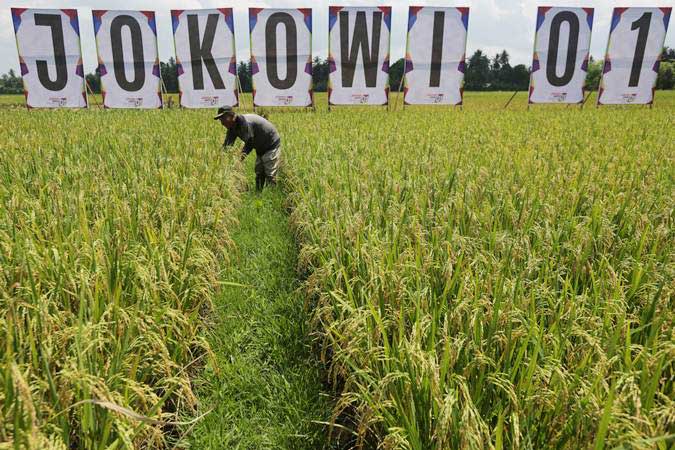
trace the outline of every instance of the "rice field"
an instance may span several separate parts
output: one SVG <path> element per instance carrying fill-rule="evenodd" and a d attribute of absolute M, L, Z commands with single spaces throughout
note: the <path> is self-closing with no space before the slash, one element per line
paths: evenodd
<path fill-rule="evenodd" d="M 675 203 L 675 94 L 658 91 L 655 108 L 594 108 L 592 97 L 586 107 L 535 107 L 526 112 L 524 92 L 504 111 L 510 93 L 467 93 L 465 108 L 335 108 L 329 111 L 265 111 L 282 134 L 285 163 L 281 180 L 299 253 L 297 271 L 316 359 L 324 363 L 326 391 L 332 396 L 333 414 L 326 427 L 326 448 L 407 449 L 670 448 L 675 441 L 675 233 L 673 226 Z M 214 298 L 229 287 L 221 281 L 238 243 L 230 238 L 242 200 L 240 192 L 252 178 L 251 168 L 219 149 L 224 133 L 210 118 L 212 111 L 30 111 L 1 108 L 0 143 L 0 448 L 171 448 L 202 414 L 192 381 L 212 359 L 207 336 Z"/>

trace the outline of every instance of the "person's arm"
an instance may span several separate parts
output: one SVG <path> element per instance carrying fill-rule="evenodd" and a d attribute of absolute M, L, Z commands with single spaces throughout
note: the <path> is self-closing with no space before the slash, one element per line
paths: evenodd
<path fill-rule="evenodd" d="M 222 148 L 225 149 L 228 147 L 233 145 L 236 139 L 236 134 L 233 129 L 228 129 Z"/>
<path fill-rule="evenodd" d="M 253 150 L 254 142 L 254 134 L 250 124 L 244 120 L 242 116 L 243 125 L 242 126 L 240 136 L 245 145 L 242 149 L 241 158 L 242 160 L 245 159 L 248 154 Z"/>
<path fill-rule="evenodd" d="M 244 146 L 242 149 L 241 159 L 244 160 L 253 149 L 253 140 L 252 138 L 247 141 L 246 141 Z"/>

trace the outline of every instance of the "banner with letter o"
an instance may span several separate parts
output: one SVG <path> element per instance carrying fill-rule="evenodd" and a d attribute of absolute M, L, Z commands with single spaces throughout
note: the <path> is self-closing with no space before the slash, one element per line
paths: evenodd
<path fill-rule="evenodd" d="M 304 107 L 311 106 L 313 102 L 312 87 L 312 8 L 289 9 L 249 8 L 249 25 L 251 45 L 251 57 L 253 88 L 253 106 L 293 106 Z"/>
<path fill-rule="evenodd" d="M 98 54 L 98 59 L 104 107 L 109 108 L 162 108 L 160 68 L 158 56 L 155 15 L 154 11 L 127 11 L 93 10 L 94 31 Z"/>

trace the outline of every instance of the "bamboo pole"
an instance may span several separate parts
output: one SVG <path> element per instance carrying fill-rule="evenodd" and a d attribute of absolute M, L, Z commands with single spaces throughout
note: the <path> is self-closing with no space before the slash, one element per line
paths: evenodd
<path fill-rule="evenodd" d="M 519 92 L 516 90 L 504 106 L 503 109 L 507 109 L 507 108 L 517 94 Z"/>
<path fill-rule="evenodd" d="M 99 105 L 98 101 L 94 92 L 90 85 L 90 83 L 86 80 L 86 76 L 85 79 L 85 86 L 88 92 L 94 100 L 94 102 L 97 107 L 101 107 L 101 105 Z"/>

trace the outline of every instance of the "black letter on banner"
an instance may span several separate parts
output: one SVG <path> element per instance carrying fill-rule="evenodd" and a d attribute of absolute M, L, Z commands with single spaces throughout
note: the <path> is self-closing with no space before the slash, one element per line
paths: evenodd
<path fill-rule="evenodd" d="M 195 90 L 204 90 L 204 85 L 202 63 L 203 60 L 215 89 L 225 89 L 225 86 L 212 55 L 212 49 L 216 31 L 218 19 L 218 14 L 208 14 L 203 41 L 199 43 L 199 32 L 198 17 L 195 15 L 188 15 L 188 29 L 191 58 L 191 63 L 193 79 L 193 86 Z"/>
<path fill-rule="evenodd" d="M 440 11 L 436 11 L 434 15 L 433 37 L 430 74 L 430 87 L 439 87 L 440 85 L 441 65 L 443 48 L 444 26 L 445 12 Z"/>
<path fill-rule="evenodd" d="M 359 48 L 360 47 L 363 53 L 366 87 L 376 87 L 377 82 L 380 36 L 382 12 L 373 12 L 373 31 L 371 52 L 369 51 L 368 44 L 366 12 L 357 12 L 351 49 L 348 55 L 349 23 L 349 13 L 343 10 L 340 14 L 340 28 L 341 48 L 342 70 L 342 87 L 352 87 Z"/>
<path fill-rule="evenodd" d="M 111 35 L 112 54 L 115 77 L 120 87 L 126 91 L 131 92 L 138 91 L 143 87 L 145 80 L 144 56 L 141 29 L 137 21 L 132 17 L 128 15 L 121 15 L 114 18 L 111 23 L 110 35 Z M 133 58 L 134 74 L 134 79 L 131 83 L 126 79 L 121 30 L 122 26 L 127 26 L 131 34 L 131 41 Z"/>
<path fill-rule="evenodd" d="M 293 17 L 287 13 L 278 12 L 271 15 L 268 19 L 265 32 L 266 40 L 266 67 L 267 75 L 271 85 L 277 89 L 289 89 L 294 85 L 297 77 L 297 29 Z M 276 29 L 279 24 L 284 24 L 286 31 L 286 40 L 287 52 L 286 57 L 287 63 L 286 78 L 283 80 L 279 79 L 277 63 L 277 48 Z"/>
<path fill-rule="evenodd" d="M 579 21 L 577 15 L 569 11 L 563 11 L 555 15 L 551 25 L 547 63 L 547 79 L 551 85 L 559 87 L 567 85 L 571 80 L 574 74 L 579 35 Z M 569 38 L 565 69 L 561 78 L 557 76 L 556 67 L 558 56 L 560 33 L 561 26 L 563 22 L 568 22 L 569 26 Z"/>
<path fill-rule="evenodd" d="M 68 79 L 65 52 L 63 29 L 60 15 L 46 14 L 35 14 L 34 17 L 36 26 L 47 26 L 51 27 L 52 42 L 54 51 L 56 72 L 56 81 L 51 81 L 48 71 L 47 61 L 41 60 L 36 61 L 37 66 L 38 78 L 42 85 L 47 89 L 51 91 L 59 91 L 65 88 Z"/>
<path fill-rule="evenodd" d="M 642 67 L 648 35 L 651 23 L 652 12 L 646 12 L 637 20 L 631 24 L 631 30 L 639 29 L 629 83 L 629 87 L 637 87 L 639 83 L 640 75 Z"/>

